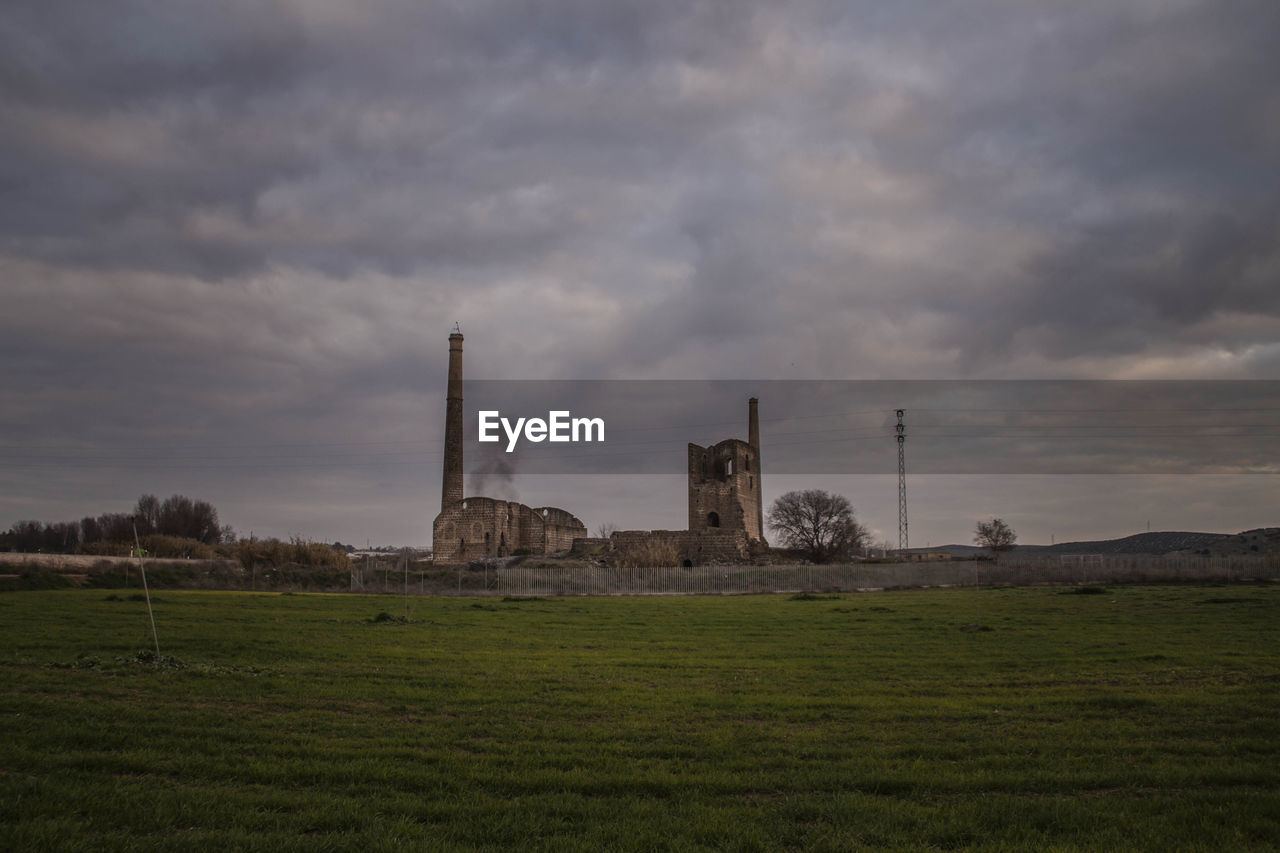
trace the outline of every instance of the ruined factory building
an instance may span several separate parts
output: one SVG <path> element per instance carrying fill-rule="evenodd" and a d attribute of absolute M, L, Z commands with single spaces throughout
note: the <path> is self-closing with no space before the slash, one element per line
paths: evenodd
<path fill-rule="evenodd" d="M 449 337 L 450 348 L 446 408 L 445 453 L 443 472 L 441 511 L 433 522 L 433 548 L 437 562 L 461 562 L 488 557 L 508 556 L 514 553 L 545 554 L 568 551 L 576 539 L 587 537 L 586 526 L 569 511 L 553 507 L 533 508 L 521 503 L 480 496 L 463 497 L 463 456 L 464 412 L 462 392 L 462 333 L 456 329 Z"/>
<path fill-rule="evenodd" d="M 463 492 L 463 458 L 462 333 L 456 329 L 449 337 L 450 346 L 441 511 L 432 524 L 435 560 L 452 563 L 523 553 L 543 555 L 602 546 L 616 552 L 658 545 L 672 550 L 686 567 L 717 561 L 744 561 L 766 549 L 763 520 L 758 399 L 748 400 L 748 440 L 729 438 L 707 447 L 688 444 L 688 528 L 684 530 L 625 530 L 616 532 L 608 539 L 589 539 L 583 522 L 567 510 L 554 507 L 538 507 L 482 496 L 465 496 Z"/>
<path fill-rule="evenodd" d="M 708 447 L 689 443 L 688 448 L 688 530 L 631 530 L 614 532 L 609 542 L 614 550 L 625 550 L 657 545 L 673 549 L 684 566 L 692 566 L 712 562 L 730 562 L 747 560 L 767 548 L 763 527 L 758 401 L 753 396 L 748 403 L 748 440 L 726 439 Z"/>

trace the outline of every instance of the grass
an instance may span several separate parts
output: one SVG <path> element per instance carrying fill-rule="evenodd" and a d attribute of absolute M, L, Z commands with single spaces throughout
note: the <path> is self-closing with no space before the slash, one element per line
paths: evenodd
<path fill-rule="evenodd" d="M 162 658 L 154 659 L 144 603 L 89 590 L 0 594 L 0 849 L 590 850 L 1113 849 L 1186 850 L 1273 849 L 1280 841 L 1280 587 L 1176 587 L 1111 588 L 1103 594 L 1062 595 L 1057 589 L 931 590 L 804 598 L 783 596 L 412 600 L 409 621 L 384 614 L 386 597 L 166 591 L 155 604 Z"/>

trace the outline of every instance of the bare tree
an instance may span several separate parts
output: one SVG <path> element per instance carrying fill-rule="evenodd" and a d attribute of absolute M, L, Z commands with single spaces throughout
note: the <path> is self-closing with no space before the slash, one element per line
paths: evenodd
<path fill-rule="evenodd" d="M 1010 550 L 1014 547 L 1017 538 L 1016 533 L 1005 521 L 999 518 L 994 518 L 987 522 L 978 521 L 975 530 L 974 543 L 991 551 L 994 558 L 998 560 L 999 552 Z"/>
<path fill-rule="evenodd" d="M 777 532 L 783 544 L 802 552 L 814 562 L 826 562 L 846 558 L 861 550 L 869 537 L 868 530 L 855 520 L 853 508 L 847 498 L 821 490 L 790 491 L 775 500 L 768 512 L 767 521 L 770 528 Z"/>
<path fill-rule="evenodd" d="M 176 494 L 168 498 L 160 505 L 157 532 L 166 535 L 197 540 L 206 544 L 217 544 L 222 538 L 224 529 L 220 526 L 216 509 L 206 501 L 190 499 L 184 495 Z"/>
<path fill-rule="evenodd" d="M 610 522 L 605 522 L 600 524 L 596 527 L 595 534 L 595 538 L 610 538 L 613 533 L 617 530 L 617 524 Z"/>
<path fill-rule="evenodd" d="M 97 524 L 103 540 L 118 542 L 127 542 L 132 539 L 133 522 L 130 515 L 122 513 L 104 513 L 97 518 Z"/>
<path fill-rule="evenodd" d="M 133 511 L 133 515 L 136 520 L 138 535 L 147 536 L 160 532 L 161 502 L 154 494 L 143 494 L 138 500 Z"/>

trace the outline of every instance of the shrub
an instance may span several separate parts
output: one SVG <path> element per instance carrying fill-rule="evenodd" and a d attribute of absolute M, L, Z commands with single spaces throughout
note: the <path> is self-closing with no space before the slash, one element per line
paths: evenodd
<path fill-rule="evenodd" d="M 275 538 L 260 540 L 240 540 L 233 549 L 234 556 L 245 569 L 281 568 L 290 565 L 312 568 L 327 568 L 349 571 L 351 566 L 349 555 L 344 551 L 323 543 L 311 543 L 296 537 L 287 543 Z"/>
<path fill-rule="evenodd" d="M 193 539 L 157 534 L 141 537 L 140 543 L 148 556 L 155 558 L 186 559 L 212 559 L 217 556 L 214 548 L 200 541 Z"/>
<path fill-rule="evenodd" d="M 95 556 L 109 556 L 126 557 L 131 555 L 132 544 L 121 541 L 98 540 L 80 546 L 78 553 Z"/>
<path fill-rule="evenodd" d="M 240 588 L 243 584 L 243 571 L 234 562 L 226 560 L 209 560 L 190 562 L 179 562 L 172 560 L 146 560 L 147 583 L 153 588 L 184 588 L 231 589 Z M 96 565 L 88 574 L 85 585 L 91 588 L 104 589 L 118 589 L 126 587 L 141 587 L 142 581 L 138 566 L 135 562 L 131 564 L 111 563 L 104 566 Z"/>
<path fill-rule="evenodd" d="M 15 578 L 0 578 L 0 591 L 35 590 L 43 590 L 76 587 L 77 583 L 73 578 L 47 569 L 37 568 L 24 570 Z"/>
<path fill-rule="evenodd" d="M 286 563 L 285 565 L 266 570 L 259 578 L 259 582 L 275 589 L 330 590 L 349 589 L 351 582 L 350 570 L 323 566 L 316 567 L 300 565 L 296 563 Z"/>
<path fill-rule="evenodd" d="M 649 541 L 629 545 L 617 552 L 615 558 L 615 564 L 620 567 L 631 568 L 668 567 L 678 565 L 680 561 L 676 548 L 670 543 Z"/>

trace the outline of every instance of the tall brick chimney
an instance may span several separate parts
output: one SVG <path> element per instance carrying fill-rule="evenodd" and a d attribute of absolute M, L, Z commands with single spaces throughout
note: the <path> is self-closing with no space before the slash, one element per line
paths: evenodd
<path fill-rule="evenodd" d="M 748 443 L 758 451 L 759 445 L 758 398 L 752 397 L 749 400 L 749 426 Z"/>
<path fill-rule="evenodd" d="M 442 493 L 442 511 L 463 500 L 463 437 L 464 427 L 462 355 L 463 336 L 459 327 L 455 326 L 455 331 L 449 335 L 450 352 L 449 357 Z"/>
<path fill-rule="evenodd" d="M 754 487 L 756 507 L 756 525 L 761 541 L 765 542 L 763 513 L 762 465 L 760 457 L 760 443 L 758 409 L 758 399 L 752 396 L 749 400 L 749 418 L 748 443 L 756 452 L 756 470 L 754 480 Z"/>

